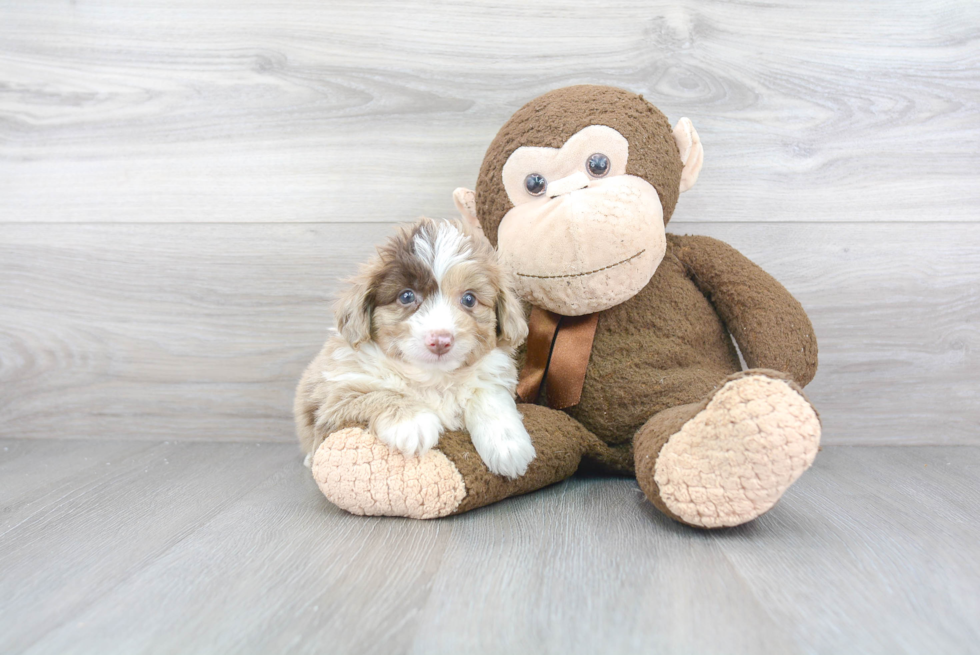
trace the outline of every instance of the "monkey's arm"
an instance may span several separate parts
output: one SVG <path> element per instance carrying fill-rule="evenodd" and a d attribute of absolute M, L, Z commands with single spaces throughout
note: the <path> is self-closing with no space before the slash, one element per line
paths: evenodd
<path fill-rule="evenodd" d="M 817 369 L 817 343 L 811 323 L 800 303 L 776 280 L 728 244 L 709 237 L 669 235 L 675 254 L 685 266 L 692 280 L 713 304 L 736 341 L 749 367 L 774 369 L 789 374 L 801 387 L 811 381 Z"/>

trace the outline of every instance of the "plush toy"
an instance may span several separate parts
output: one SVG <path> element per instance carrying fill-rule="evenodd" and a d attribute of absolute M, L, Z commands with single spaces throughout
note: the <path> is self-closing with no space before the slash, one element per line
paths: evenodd
<path fill-rule="evenodd" d="M 462 215 L 480 226 L 516 280 L 518 294 L 529 306 L 530 335 L 520 354 L 519 407 L 538 454 L 523 477 L 511 480 L 489 473 L 465 433 L 445 432 L 437 448 L 416 459 L 389 450 L 364 429 L 348 428 L 329 436 L 315 454 L 312 471 L 326 498 L 351 513 L 429 518 L 460 513 L 561 481 L 578 471 L 635 476 L 647 498 L 667 516 L 689 525 L 710 528 L 742 524 L 768 511 L 815 459 L 820 435 L 819 416 L 801 391 L 817 369 L 817 344 L 805 310 L 778 282 L 731 247 L 710 237 L 666 234 L 665 229 L 680 194 L 695 184 L 703 159 L 702 145 L 689 119 L 681 119 L 673 129 L 659 110 L 635 93 L 603 86 L 575 86 L 550 92 L 526 104 L 502 127 L 485 155 L 475 193 L 458 188 L 454 197 Z M 733 336 L 749 368 L 742 371 Z"/>

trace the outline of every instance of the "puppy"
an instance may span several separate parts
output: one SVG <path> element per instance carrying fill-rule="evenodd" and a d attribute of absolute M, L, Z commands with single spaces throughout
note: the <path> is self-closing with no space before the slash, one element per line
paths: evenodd
<path fill-rule="evenodd" d="M 367 426 L 381 441 L 407 455 L 422 455 L 437 444 L 441 431 L 466 428 L 479 455 L 491 472 L 511 478 L 523 475 L 536 454 L 514 400 L 517 377 L 513 354 L 528 334 L 522 309 L 489 241 L 459 221 L 437 222 L 423 218 L 418 224 L 400 230 L 361 271 L 336 306 L 337 334 L 329 339 L 303 375 L 297 390 L 294 410 L 299 439 L 309 465 L 318 446 L 329 434 L 346 426 Z"/>

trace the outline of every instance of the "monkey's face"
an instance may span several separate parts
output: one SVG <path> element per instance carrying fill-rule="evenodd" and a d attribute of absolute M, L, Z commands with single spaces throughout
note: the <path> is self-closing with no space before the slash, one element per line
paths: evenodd
<path fill-rule="evenodd" d="M 532 304 L 563 315 L 574 316 L 600 311 L 621 303 L 638 293 L 649 281 L 665 255 L 666 241 L 662 202 L 655 188 L 645 179 L 626 173 L 630 145 L 624 136 L 609 126 L 592 125 L 577 132 L 559 148 L 522 146 L 513 152 L 502 168 L 503 185 L 513 206 L 503 217 L 497 235 L 500 262 L 513 273 L 519 295 Z"/>

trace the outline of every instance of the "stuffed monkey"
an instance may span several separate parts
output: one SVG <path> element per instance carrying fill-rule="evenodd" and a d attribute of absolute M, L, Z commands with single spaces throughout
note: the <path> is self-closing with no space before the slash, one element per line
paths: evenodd
<path fill-rule="evenodd" d="M 659 110 L 636 94 L 604 86 L 575 86 L 549 92 L 520 108 L 500 130 L 484 157 L 475 192 L 459 189 L 453 194 L 462 215 L 482 229 L 517 283 L 517 293 L 528 306 L 530 334 L 520 355 L 519 407 L 538 454 L 523 477 L 511 480 L 489 473 L 465 433 L 444 433 L 437 448 L 416 459 L 389 450 L 363 429 L 348 428 L 329 436 L 314 456 L 313 475 L 329 500 L 352 513 L 430 518 L 460 513 L 561 481 L 578 471 L 635 476 L 649 501 L 669 517 L 692 526 L 711 528 L 743 524 L 769 510 L 815 459 L 820 437 L 820 420 L 802 391 L 817 369 L 817 345 L 809 319 L 800 304 L 778 282 L 727 244 L 708 237 L 667 234 L 665 229 L 680 194 L 695 184 L 703 161 L 702 145 L 689 119 L 681 119 L 673 129 Z M 742 371 L 734 338 L 749 368 Z"/>

